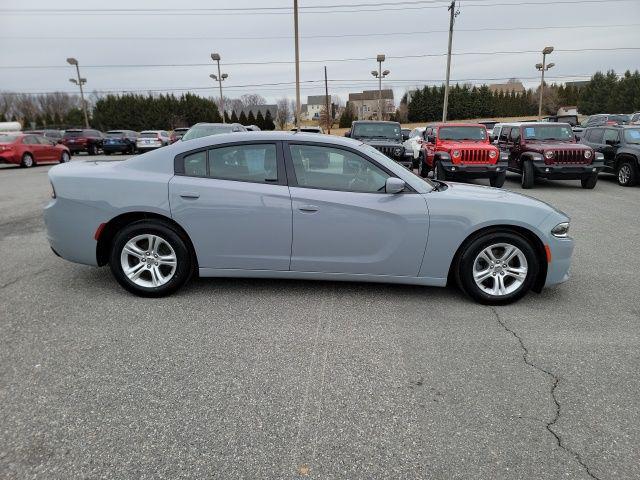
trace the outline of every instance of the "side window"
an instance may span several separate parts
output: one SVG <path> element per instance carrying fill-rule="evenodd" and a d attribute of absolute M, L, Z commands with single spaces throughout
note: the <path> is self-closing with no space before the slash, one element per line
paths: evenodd
<path fill-rule="evenodd" d="M 195 176 L 202 177 L 206 176 L 207 172 L 207 155 L 206 151 L 200 151 L 185 156 L 183 160 L 184 162 L 184 171 L 185 175 L 190 176 Z"/>
<path fill-rule="evenodd" d="M 277 183 L 278 178 L 276 144 L 245 144 L 211 149 L 208 153 L 208 176 L 213 178 L 260 183 Z"/>
<path fill-rule="evenodd" d="M 595 128 L 590 131 L 589 141 L 592 143 L 599 144 L 605 143 L 603 141 L 603 139 L 604 129 L 600 128 Z"/>
<path fill-rule="evenodd" d="M 43 136 L 38 136 L 36 138 L 39 144 L 44 145 L 50 146 L 52 142 L 52 141 L 48 139 Z"/>
<path fill-rule="evenodd" d="M 520 129 L 519 127 L 515 127 L 511 129 L 509 136 L 509 143 L 511 143 L 516 144 L 520 142 Z"/>
<path fill-rule="evenodd" d="M 23 140 L 23 144 L 31 145 L 35 145 L 39 143 L 36 137 L 32 135 L 27 135 Z"/>
<path fill-rule="evenodd" d="M 336 148 L 310 145 L 291 145 L 290 150 L 298 186 L 333 190 L 369 193 L 385 192 L 386 179 L 390 177 L 386 172 L 366 159 L 352 152 Z"/>
<path fill-rule="evenodd" d="M 619 143 L 620 140 L 618 131 L 613 129 L 605 129 L 604 132 L 604 143 Z"/>
<path fill-rule="evenodd" d="M 503 127 L 500 132 L 499 141 L 502 142 L 507 142 L 508 137 L 511 130 L 511 127 Z"/>

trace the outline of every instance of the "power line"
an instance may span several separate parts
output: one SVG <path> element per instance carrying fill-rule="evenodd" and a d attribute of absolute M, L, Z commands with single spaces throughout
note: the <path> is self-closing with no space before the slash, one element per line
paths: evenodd
<path fill-rule="evenodd" d="M 220 9 L 203 10 L 189 9 L 177 9 L 169 11 L 160 9 L 140 9 L 128 11 L 124 9 L 95 9 L 91 10 L 67 9 L 0 9 L 0 13 L 7 15 L 53 15 L 57 16 L 78 15 L 87 15 L 134 16 L 138 15 L 153 16 L 221 16 L 244 15 L 248 12 L 256 12 L 260 7 L 251 7 L 242 9 L 239 8 L 227 11 Z M 505 3 L 465 3 L 465 8 L 482 7 L 491 7 L 504 6 L 504 7 L 584 4 L 624 2 L 631 2 L 637 0 L 548 0 L 539 2 L 526 1 Z M 387 3 L 372 4 L 373 5 L 393 5 L 393 7 L 377 8 L 352 8 L 353 5 L 345 4 L 329 6 L 315 6 L 315 8 L 334 8 L 331 10 L 304 10 L 304 14 L 328 14 L 343 13 L 399 11 L 398 7 L 410 3 L 408 2 Z M 285 11 L 261 10 L 257 13 L 261 15 L 290 15 L 292 10 L 288 7 L 278 7 L 286 9 Z M 422 9 L 432 9 L 443 8 L 446 4 L 434 4 L 437 0 L 432 1 L 422 0 L 416 3 L 423 4 Z"/>
<path fill-rule="evenodd" d="M 37 40 L 73 40 L 77 41 L 94 40 L 147 40 L 158 41 L 162 40 L 171 41 L 194 40 L 231 40 L 235 41 L 244 40 L 248 41 L 263 40 L 274 40 L 283 39 L 290 40 L 294 36 L 290 36 L 234 37 L 216 37 L 202 36 L 180 37 L 171 37 L 109 36 L 77 37 L 45 36 L 30 36 L 0 36 L 0 39 Z M 459 29 L 455 32 L 513 31 L 553 30 L 558 29 L 565 30 L 569 29 L 616 28 L 639 27 L 640 23 L 633 24 L 581 25 L 532 26 Z M 442 33 L 447 33 L 448 29 L 436 30 L 392 32 L 380 33 L 376 32 L 357 34 L 301 35 L 301 38 L 311 39 L 328 38 L 384 37 L 391 36 L 409 36 Z"/>
<path fill-rule="evenodd" d="M 142 68 L 187 67 L 211 67 L 211 63 L 187 63 L 183 64 L 111 64 L 83 65 L 83 68 Z M 588 52 L 621 51 L 639 51 L 640 47 L 595 47 L 593 48 L 559 49 L 555 49 L 555 52 L 575 53 Z M 454 56 L 510 55 L 531 54 L 539 54 L 539 49 L 534 50 L 469 52 L 461 52 L 453 53 Z M 229 62 L 223 64 L 226 66 L 246 66 L 269 65 L 278 65 L 293 64 L 293 61 L 269 60 L 271 61 L 241 62 Z M 371 57 L 358 57 L 354 58 L 312 59 L 299 61 L 302 63 L 322 63 L 360 61 L 371 61 Z M 69 68 L 64 65 L 50 65 L 46 66 L 30 65 L 6 65 L 0 67 L 0 69 L 56 69 Z M 431 54 L 399 55 L 397 56 L 387 55 L 387 59 L 399 60 L 404 59 L 410 59 L 447 56 L 447 53 L 435 53 Z"/>

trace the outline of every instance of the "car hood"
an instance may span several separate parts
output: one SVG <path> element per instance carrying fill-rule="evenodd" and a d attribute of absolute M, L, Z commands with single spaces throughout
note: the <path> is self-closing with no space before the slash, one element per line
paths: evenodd
<path fill-rule="evenodd" d="M 591 148 L 587 146 L 582 144 L 566 142 L 567 143 L 559 142 L 546 142 L 542 143 L 527 143 L 525 149 L 532 152 L 543 153 L 548 150 L 578 150 L 582 151 L 587 150 L 591 150 Z"/>
<path fill-rule="evenodd" d="M 396 140 L 392 139 L 384 139 L 380 138 L 380 139 L 376 138 L 372 139 L 368 138 L 360 138 L 359 140 L 364 143 L 374 146 L 399 146 L 403 144 L 400 139 Z"/>

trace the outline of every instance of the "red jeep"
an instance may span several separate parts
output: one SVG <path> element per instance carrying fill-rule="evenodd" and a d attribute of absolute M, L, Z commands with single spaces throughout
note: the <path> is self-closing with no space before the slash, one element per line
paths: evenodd
<path fill-rule="evenodd" d="M 423 136 L 422 146 L 419 158 L 419 175 L 426 178 L 429 171 L 433 170 L 433 178 L 441 180 L 464 178 L 489 178 L 492 187 L 501 188 L 505 181 L 508 159 L 508 155 L 500 152 L 498 148 L 491 144 L 485 126 L 480 124 L 444 123 L 427 126 Z"/>

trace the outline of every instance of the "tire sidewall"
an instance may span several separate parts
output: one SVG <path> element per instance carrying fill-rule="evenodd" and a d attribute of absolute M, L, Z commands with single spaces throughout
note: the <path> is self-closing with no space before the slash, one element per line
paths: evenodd
<path fill-rule="evenodd" d="M 126 226 L 115 235 L 110 254 L 110 267 L 116 279 L 126 290 L 139 296 L 152 297 L 164 296 L 174 292 L 186 283 L 190 278 L 193 272 L 193 264 L 191 255 L 186 242 L 174 229 L 163 223 L 150 221 L 140 221 Z M 120 259 L 122 250 L 126 243 L 133 238 L 145 234 L 151 234 L 159 236 L 169 243 L 176 253 L 177 261 L 176 271 L 173 276 L 166 284 L 155 288 L 143 287 L 135 284 L 123 272 Z"/>
<path fill-rule="evenodd" d="M 22 158 L 22 160 L 21 165 L 26 168 L 29 168 L 35 166 L 35 160 L 32 154 L 29 153 L 25 153 Z M 27 159 L 30 159 L 30 162 L 27 161 Z"/>
<path fill-rule="evenodd" d="M 532 163 L 527 160 L 523 162 L 522 169 L 522 189 L 529 189 L 533 187 L 535 180 Z"/>
<path fill-rule="evenodd" d="M 515 302 L 524 296 L 533 287 L 539 271 L 539 260 L 534 249 L 528 240 L 517 234 L 509 232 L 501 232 L 497 231 L 486 233 L 473 240 L 465 249 L 460 258 L 458 265 L 457 279 L 462 290 L 479 303 L 490 305 L 503 305 Z M 528 268 L 527 277 L 521 287 L 511 294 L 499 297 L 488 295 L 477 286 L 473 277 L 473 269 L 476 256 L 485 248 L 496 243 L 508 243 L 520 249 L 526 257 Z"/>
<path fill-rule="evenodd" d="M 70 161 L 70 155 L 68 152 L 64 151 L 63 151 L 61 155 L 60 163 L 66 163 Z"/>

